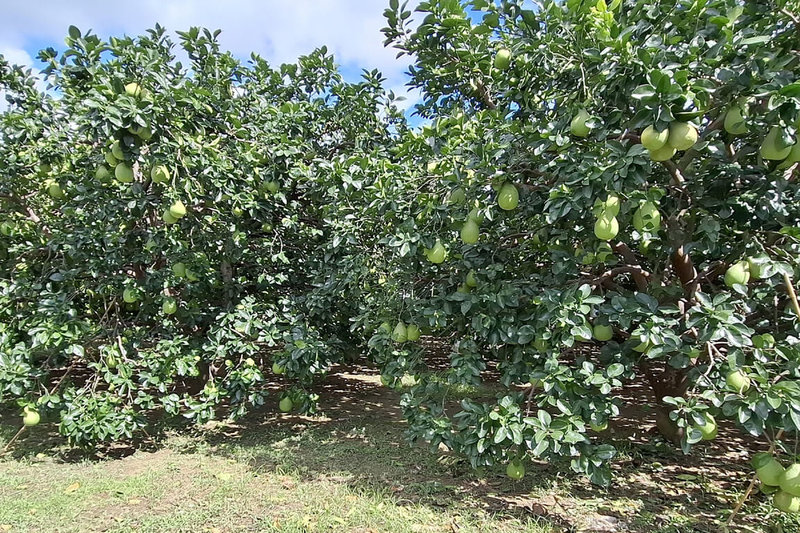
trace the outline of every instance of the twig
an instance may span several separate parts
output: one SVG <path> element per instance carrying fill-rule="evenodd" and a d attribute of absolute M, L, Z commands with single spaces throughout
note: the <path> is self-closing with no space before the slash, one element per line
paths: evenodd
<path fill-rule="evenodd" d="M 787 273 L 784 273 L 784 282 L 788 292 L 793 305 L 794 310 L 798 318 L 800 318 L 800 305 L 790 277 Z"/>
<path fill-rule="evenodd" d="M 706 343 L 706 350 L 709 362 L 706 371 L 702 375 L 695 383 L 690 392 L 690 393 L 694 393 L 699 385 L 701 384 L 701 381 L 705 381 L 708 377 L 711 371 L 713 370 L 715 361 L 712 352 L 712 348 L 719 353 L 710 341 Z"/>
<path fill-rule="evenodd" d="M 478 90 L 482 103 L 492 110 L 496 109 L 497 106 L 491 97 L 487 88 L 481 79 L 475 80 L 475 84 Z"/>
<path fill-rule="evenodd" d="M 526 417 L 530 416 L 530 408 L 532 401 L 535 389 L 535 385 L 531 384 L 530 385 L 530 389 L 526 403 Z"/>
<path fill-rule="evenodd" d="M 665 168 L 666 167 L 673 179 L 673 182 L 683 190 L 686 181 L 684 176 L 682 172 L 674 162 L 670 161 L 663 161 L 662 164 Z"/>
<path fill-rule="evenodd" d="M 25 430 L 28 426 L 23 425 L 7 444 L 5 446 L 2 453 L 0 455 L 3 455 L 7 453 L 10 447 Z M 72 370 L 74 366 L 74 364 L 67 369 L 56 384 L 51 390 L 49 394 L 52 395 L 53 392 L 55 392 L 66 377 Z"/>
<path fill-rule="evenodd" d="M 794 24 L 800 28 L 800 17 L 799 17 L 784 7 L 782 10 L 781 8 L 781 13 L 787 16 L 791 19 Z"/>
<path fill-rule="evenodd" d="M 17 439 L 27 428 L 27 426 L 23 425 L 11 439 L 6 445 L 3 450 L 3 454 L 7 453 L 7 452 L 10 447 Z"/>

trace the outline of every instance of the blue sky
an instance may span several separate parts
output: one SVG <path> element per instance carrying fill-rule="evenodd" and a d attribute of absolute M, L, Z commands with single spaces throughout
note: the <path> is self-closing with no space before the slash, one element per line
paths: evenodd
<path fill-rule="evenodd" d="M 406 94 L 404 73 L 409 62 L 407 57 L 395 59 L 397 50 L 383 47 L 383 36 L 379 31 L 385 24 L 383 13 L 389 0 L 144 0 L 113 2 L 94 0 L 57 1 L 53 0 L 3 0 L 0 21 L 0 52 L 13 63 L 26 64 L 38 69 L 37 51 L 50 46 L 61 50 L 69 25 L 75 25 L 83 31 L 90 29 L 103 38 L 120 34 L 138 35 L 158 22 L 172 32 L 198 26 L 223 30 L 220 39 L 222 45 L 244 61 L 254 50 L 273 64 L 289 62 L 323 44 L 334 54 L 344 75 L 351 80 L 358 80 L 362 68 L 378 68 L 387 79 L 386 87 L 401 95 Z M 413 105 L 419 96 L 411 92 L 405 105 Z M 419 0 L 411 0 L 408 5 L 416 5 Z"/>

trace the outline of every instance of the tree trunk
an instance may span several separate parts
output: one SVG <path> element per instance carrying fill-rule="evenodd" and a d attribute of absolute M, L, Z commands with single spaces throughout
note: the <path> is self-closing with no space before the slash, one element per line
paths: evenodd
<path fill-rule="evenodd" d="M 668 416 L 673 407 L 664 403 L 663 398 L 667 396 L 683 396 L 687 390 L 689 383 L 687 369 L 675 369 L 666 364 L 661 368 L 656 368 L 648 361 L 642 361 L 641 366 L 659 403 L 656 407 L 656 424 L 659 431 L 663 436 L 674 443 L 679 445 L 684 432 Z"/>

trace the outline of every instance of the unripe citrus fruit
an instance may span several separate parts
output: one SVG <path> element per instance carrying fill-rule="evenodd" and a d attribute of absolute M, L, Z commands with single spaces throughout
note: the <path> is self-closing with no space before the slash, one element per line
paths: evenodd
<path fill-rule="evenodd" d="M 669 127 L 668 144 L 675 149 L 680 151 L 687 150 L 693 146 L 698 141 L 698 134 L 697 130 L 693 124 L 686 122 L 680 122 L 676 121 L 671 123 Z"/>
<path fill-rule="evenodd" d="M 479 236 L 479 228 L 477 223 L 469 217 L 462 227 L 460 234 L 463 243 L 468 244 L 473 244 L 478 242 Z"/>
<path fill-rule="evenodd" d="M 644 129 L 641 135 L 641 143 L 648 151 L 655 151 L 661 149 L 667 143 L 669 136 L 669 131 L 668 127 L 658 132 L 652 125 Z"/>
<path fill-rule="evenodd" d="M 512 55 L 510 50 L 506 49 L 500 49 L 495 56 L 494 65 L 498 70 L 507 70 L 510 65 Z"/>
<path fill-rule="evenodd" d="M 587 124 L 586 124 L 590 117 L 589 113 L 584 109 L 580 109 L 579 111 L 572 120 L 570 124 L 570 130 L 573 135 L 580 137 L 587 137 L 591 130 Z"/>
<path fill-rule="evenodd" d="M 498 205 L 504 210 L 512 210 L 516 208 L 519 202 L 519 195 L 515 186 L 510 183 L 505 183 L 500 190 L 497 197 Z"/>

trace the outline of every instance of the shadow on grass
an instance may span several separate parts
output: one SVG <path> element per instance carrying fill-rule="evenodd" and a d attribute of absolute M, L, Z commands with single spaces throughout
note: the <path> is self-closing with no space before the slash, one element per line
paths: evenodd
<path fill-rule="evenodd" d="M 687 457 L 655 435 L 653 413 L 647 408 L 656 402 L 648 388 L 637 384 L 625 390 L 623 414 L 606 433 L 592 436 L 614 444 L 620 451 L 611 488 L 603 489 L 570 472 L 568 465 L 528 464 L 528 475 L 518 483 L 503 477 L 501 468 L 475 472 L 461 456 L 419 445 L 409 445 L 403 435 L 406 426 L 399 405 L 401 392 L 381 386 L 377 372 L 369 368 L 352 366 L 343 368 L 315 387 L 321 399 L 322 416 L 312 417 L 280 414 L 274 401 L 235 423 L 216 423 L 200 429 L 188 424 L 170 427 L 167 433 L 179 435 L 164 442 L 162 438 L 115 446 L 99 451 L 84 451 L 65 448 L 53 425 L 43 424 L 22 438 L 13 456 L 19 458 L 44 452 L 66 462 L 124 457 L 138 450 L 155 450 L 166 445 L 178 451 L 207 453 L 246 463 L 255 472 L 295 473 L 305 480 L 326 479 L 344 483 L 353 490 L 390 495 L 398 505 L 420 504 L 458 510 L 479 510 L 497 517 L 510 517 L 551 527 L 555 531 L 592 531 L 591 524 L 609 524 L 594 531 L 701 532 L 718 531 L 720 522 L 748 481 L 749 470 L 745 463 L 753 441 L 722 425 L 717 441 L 699 446 Z M 764 515 L 752 514 L 741 519 L 757 531 L 762 530 Z M 0 424 L 0 448 L 18 428 Z M 278 382 L 269 385 L 277 392 L 283 385 Z M 0 414 L 4 422 L 11 420 L 5 412 Z"/>
<path fill-rule="evenodd" d="M 654 418 L 641 408 L 654 400 L 645 389 L 629 391 L 631 406 L 607 433 L 593 436 L 614 444 L 621 451 L 612 486 L 603 490 L 570 471 L 568 464 L 554 465 L 539 463 L 528 466 L 528 475 L 519 483 L 503 477 L 501 467 L 477 473 L 462 457 L 420 445 L 409 445 L 403 435 L 405 426 L 399 406 L 400 392 L 380 386 L 378 374 L 366 368 L 350 368 L 333 375 L 315 390 L 321 397 L 324 416 L 316 418 L 281 414 L 271 407 L 255 412 L 239 423 L 222 425 L 205 433 L 201 441 L 207 452 L 246 462 L 256 471 L 295 472 L 305 479 L 331 478 L 348 484 L 353 490 L 369 490 L 392 494 L 397 501 L 443 507 L 480 509 L 490 514 L 546 523 L 556 531 L 582 531 L 593 522 L 608 520 L 609 527 L 597 531 L 661 531 L 666 532 L 715 531 L 747 481 L 746 439 L 731 429 L 722 427 L 717 441 L 698 447 L 687 457 L 656 435 L 653 422 L 643 423 L 642 418 Z"/>

